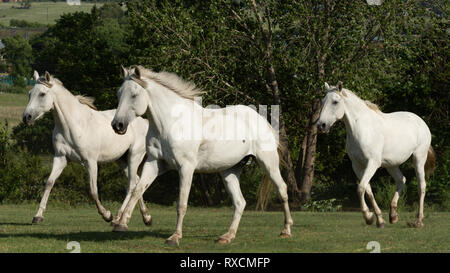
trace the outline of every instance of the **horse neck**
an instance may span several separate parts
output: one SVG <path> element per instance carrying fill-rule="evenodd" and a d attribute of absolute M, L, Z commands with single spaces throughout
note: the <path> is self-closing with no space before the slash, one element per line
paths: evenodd
<path fill-rule="evenodd" d="M 369 109 L 362 100 L 355 95 L 347 93 L 347 97 L 344 97 L 345 108 L 344 117 L 343 117 L 346 128 L 347 136 L 353 136 L 354 134 L 364 123 L 356 121 L 363 116 L 367 115 Z"/>
<path fill-rule="evenodd" d="M 160 134 L 164 134 L 166 132 L 170 132 L 173 123 L 179 120 L 181 113 L 173 107 L 181 107 L 178 109 L 184 109 L 184 111 L 191 111 L 195 105 L 194 101 L 189 99 L 183 98 L 179 96 L 173 92 L 157 84 L 151 85 L 147 90 L 149 103 L 149 107 L 147 113 L 148 117 L 152 122 L 150 123 L 156 127 Z M 182 115 L 185 116 L 189 113 L 187 113 Z"/>
<path fill-rule="evenodd" d="M 58 90 L 53 91 L 54 103 L 54 108 L 53 115 L 55 122 L 55 126 L 67 137 L 72 137 L 75 133 L 78 135 L 76 128 L 80 128 L 81 131 L 83 131 L 80 125 L 80 117 L 83 117 L 80 114 L 82 108 L 77 98 L 66 89 L 58 86 Z M 76 116 L 76 118 L 73 117 Z"/>

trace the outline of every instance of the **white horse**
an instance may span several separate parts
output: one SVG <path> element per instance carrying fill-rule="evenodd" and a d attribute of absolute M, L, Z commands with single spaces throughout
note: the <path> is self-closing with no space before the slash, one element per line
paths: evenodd
<path fill-rule="evenodd" d="M 364 194 L 367 194 L 373 206 L 377 219 L 377 227 L 381 228 L 385 226 L 381 211 L 375 201 L 370 184 L 370 180 L 378 168 L 382 167 L 386 168 L 396 182 L 396 191 L 390 206 L 390 223 L 398 222 L 397 203 L 406 180 L 398 167 L 412 156 L 413 161 L 419 183 L 419 208 L 416 222 L 407 224 L 413 227 L 423 227 L 423 208 L 426 185 L 425 178 L 433 171 L 435 163 L 435 156 L 431 144 L 431 133 L 425 122 L 418 116 L 410 112 L 402 112 L 384 113 L 380 111 L 376 105 L 368 101 L 364 101 L 348 89 L 342 88 L 342 81 L 336 86 L 330 86 L 326 83 L 327 94 L 323 100 L 323 107 L 317 123 L 319 129 L 325 132 L 329 131 L 331 126 L 338 120 L 343 119 L 346 127 L 346 150 L 352 162 L 353 169 L 360 182 L 358 186 L 358 193 L 361 205 L 361 209 L 367 224 L 373 224 L 374 216 L 365 203 Z"/>
<path fill-rule="evenodd" d="M 116 135 L 110 125 L 116 110 L 97 111 L 93 103 L 93 99 L 82 96 L 74 96 L 65 88 L 59 80 L 51 76 L 47 71 L 42 78 L 35 70 L 34 77 L 36 84 L 29 92 L 29 102 L 23 113 L 23 122 L 28 125 L 32 124 L 47 112 L 52 111 L 55 124 L 53 132 L 53 139 L 54 155 L 51 173 L 47 180 L 44 193 L 37 213 L 33 219 L 33 223 L 43 222 L 43 215 L 50 192 L 56 180 L 66 166 L 68 160 L 79 162 L 88 170 L 90 178 L 90 192 L 103 219 L 108 222 L 112 220 L 111 212 L 106 210 L 102 205 L 98 197 L 97 184 L 97 163 L 119 160 L 120 164 L 129 180 L 128 193 L 138 181 L 137 171 L 145 155 L 145 135 L 148 129 L 148 121 L 141 118 L 136 119 L 130 126 L 129 133 L 122 135 Z M 140 199 L 141 212 L 146 225 L 151 225 L 151 217 L 147 212 L 144 202 Z M 123 208 L 121 208 L 116 219 L 120 218 Z"/>
<path fill-rule="evenodd" d="M 193 99 L 202 92 L 191 83 L 183 80 L 174 74 L 165 72 L 156 73 L 137 65 L 134 70 L 123 70 L 124 82 L 118 91 L 119 107 L 111 124 L 117 133 L 125 133 L 130 124 L 136 117 L 146 114 L 150 122 L 147 138 L 147 160 L 144 165 L 141 178 L 125 208 L 119 223 L 114 227 L 114 231 L 123 231 L 127 229 L 128 220 L 137 201 L 151 184 L 161 168 L 177 170 L 180 178 L 180 189 L 177 210 L 177 220 L 176 231 L 165 242 L 170 245 L 178 245 L 182 235 L 182 223 L 187 209 L 188 197 L 194 172 L 204 173 L 219 172 L 227 190 L 231 196 L 234 207 L 234 215 L 229 231 L 219 238 L 218 243 L 230 243 L 235 237 L 246 203 L 239 186 L 239 178 L 243 165 L 238 163 L 247 156 L 254 156 L 272 182 L 276 185 L 284 206 L 285 224 L 280 236 L 290 238 L 293 221 L 289 211 L 287 187 L 281 176 L 279 168 L 278 137 L 275 131 L 265 119 L 250 107 L 240 105 L 219 109 L 205 109 Z"/>

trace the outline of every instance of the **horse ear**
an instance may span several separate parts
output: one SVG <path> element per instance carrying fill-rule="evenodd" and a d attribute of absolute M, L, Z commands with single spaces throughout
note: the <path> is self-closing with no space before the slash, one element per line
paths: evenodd
<path fill-rule="evenodd" d="M 141 68 L 143 68 L 139 65 L 135 67 L 134 72 L 135 75 L 137 79 L 141 79 Z"/>
<path fill-rule="evenodd" d="M 325 81 L 325 86 L 326 90 L 329 90 L 330 88 L 329 84 L 326 82 Z"/>
<path fill-rule="evenodd" d="M 339 91 L 342 91 L 343 85 L 342 81 L 339 81 L 337 85 Z"/>
<path fill-rule="evenodd" d="M 123 80 L 124 79 L 127 77 L 128 77 L 129 74 L 127 69 L 122 65 L 121 66 Z"/>
<path fill-rule="evenodd" d="M 39 75 L 37 71 L 35 69 L 34 71 L 33 78 L 34 80 L 38 80 L 39 79 Z"/>
<path fill-rule="evenodd" d="M 50 82 L 51 78 L 51 76 L 49 72 L 45 71 L 45 78 L 46 82 Z"/>

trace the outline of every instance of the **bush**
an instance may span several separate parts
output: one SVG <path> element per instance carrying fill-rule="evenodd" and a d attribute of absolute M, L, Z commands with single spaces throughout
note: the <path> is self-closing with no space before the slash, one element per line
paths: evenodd
<path fill-rule="evenodd" d="M 302 206 L 302 210 L 306 210 L 316 212 L 335 212 L 340 211 L 342 210 L 342 206 L 336 199 L 332 198 L 333 199 L 319 200 L 314 201 L 310 200 Z"/>
<path fill-rule="evenodd" d="M 0 85 L 0 92 L 3 93 L 10 93 L 21 94 L 25 94 L 28 92 L 27 87 L 19 86 L 15 85 L 11 85 L 5 84 L 4 85 Z"/>
<path fill-rule="evenodd" d="M 24 150 L 18 149 L 11 145 L 11 140 L 9 137 L 8 128 L 8 124 L 0 123 L 0 203 L 6 200 L 16 202 L 20 202 L 26 200 L 36 200 L 39 195 L 39 189 L 38 185 L 41 185 L 45 178 L 45 171 L 42 167 L 40 158 L 37 156 L 31 155 Z"/>
<path fill-rule="evenodd" d="M 11 27 L 28 28 L 40 28 L 45 27 L 48 25 L 37 22 L 30 22 L 25 20 L 15 19 L 11 19 L 10 21 L 10 25 Z"/>
<path fill-rule="evenodd" d="M 23 123 L 21 123 L 15 127 L 13 129 L 12 137 L 16 144 L 15 145 L 32 153 L 36 155 L 39 154 L 53 154 L 52 134 L 54 126 L 54 122 L 51 113 L 46 113 L 41 119 L 37 120 L 33 126 L 28 126 Z"/>

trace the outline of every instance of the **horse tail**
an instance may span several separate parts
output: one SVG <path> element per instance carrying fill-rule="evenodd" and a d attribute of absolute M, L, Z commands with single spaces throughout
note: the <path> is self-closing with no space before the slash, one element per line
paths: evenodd
<path fill-rule="evenodd" d="M 268 175 L 264 174 L 262 183 L 260 185 L 258 191 L 258 197 L 256 205 L 256 210 L 259 210 L 264 211 L 267 207 L 269 199 L 270 194 L 272 191 L 272 183 L 270 183 L 270 179 Z"/>
<path fill-rule="evenodd" d="M 259 210 L 264 211 L 267 207 L 269 201 L 270 193 L 271 193 L 273 188 L 273 184 L 271 183 L 269 175 L 266 172 L 263 177 L 262 183 L 260 185 L 258 191 L 258 197 L 256 206 L 256 210 Z M 279 166 L 286 166 L 286 162 L 284 160 L 282 156 L 282 146 L 279 142 L 278 144 L 277 151 L 278 152 L 279 162 Z"/>
<path fill-rule="evenodd" d="M 434 171 L 436 162 L 436 156 L 433 148 L 430 144 L 427 155 L 427 159 L 424 167 L 425 169 L 425 174 L 427 180 Z"/>

